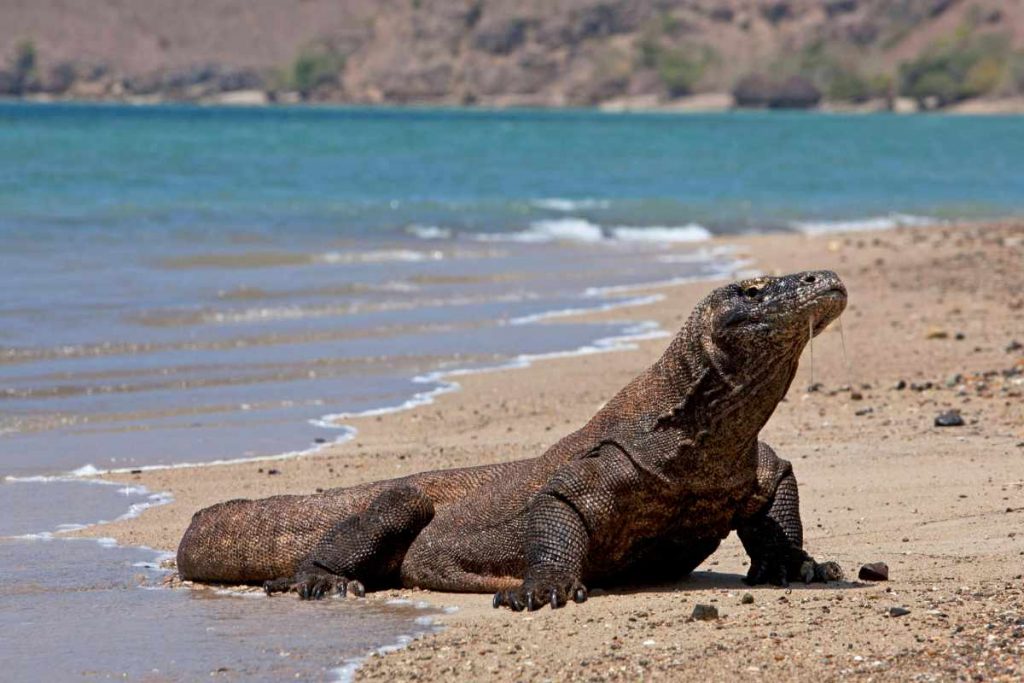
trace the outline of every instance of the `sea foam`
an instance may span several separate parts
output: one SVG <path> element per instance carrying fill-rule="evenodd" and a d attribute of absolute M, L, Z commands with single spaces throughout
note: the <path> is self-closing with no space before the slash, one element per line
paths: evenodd
<path fill-rule="evenodd" d="M 703 241 L 711 238 L 712 234 L 707 228 L 695 223 L 691 223 L 679 226 L 654 226 L 646 227 L 621 225 L 605 228 L 584 218 L 574 217 L 559 218 L 535 221 L 525 230 L 517 232 L 499 233 L 483 233 L 475 236 L 479 241 L 533 243 L 570 242 L 591 244 L 606 243 L 677 243 Z"/>
<path fill-rule="evenodd" d="M 897 213 L 891 213 L 886 215 L 858 219 L 840 220 L 806 221 L 797 221 L 790 224 L 793 229 L 808 235 L 818 235 L 838 232 L 857 231 L 873 231 L 888 230 L 900 227 L 918 227 L 936 224 L 942 221 L 928 217 Z"/>
<path fill-rule="evenodd" d="M 685 225 L 674 227 L 668 226 L 634 227 L 624 226 L 612 228 L 611 233 L 618 241 L 668 243 L 691 242 L 709 240 L 713 234 L 705 227 L 695 223 L 690 223 Z"/>
<path fill-rule="evenodd" d="M 604 209 L 609 207 L 611 203 L 607 200 L 591 199 L 576 199 L 558 198 L 550 198 L 538 199 L 531 202 L 534 207 L 553 211 L 568 212 L 591 209 Z"/>

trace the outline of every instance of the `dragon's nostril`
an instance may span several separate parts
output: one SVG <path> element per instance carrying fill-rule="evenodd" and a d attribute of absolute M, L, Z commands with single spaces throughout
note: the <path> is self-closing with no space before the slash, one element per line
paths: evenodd
<path fill-rule="evenodd" d="M 815 282 L 816 280 L 816 276 L 812 275 L 807 275 L 802 278 L 803 283 L 811 284 Z"/>

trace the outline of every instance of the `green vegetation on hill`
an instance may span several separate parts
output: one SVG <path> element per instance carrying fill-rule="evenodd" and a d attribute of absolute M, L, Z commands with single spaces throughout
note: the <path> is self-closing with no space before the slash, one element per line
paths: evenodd
<path fill-rule="evenodd" d="M 901 91 L 927 107 L 941 107 L 969 98 L 992 93 L 1008 77 L 1011 58 L 1008 39 L 1002 35 L 989 35 L 975 36 L 961 33 L 952 38 L 940 41 L 930 46 L 915 59 L 900 65 Z"/>
<path fill-rule="evenodd" d="M 340 76 L 344 70 L 346 61 L 345 56 L 326 45 L 309 45 L 302 49 L 291 64 L 272 75 L 270 82 L 273 89 L 299 92 L 303 97 L 308 97 L 318 89 L 340 85 Z"/>

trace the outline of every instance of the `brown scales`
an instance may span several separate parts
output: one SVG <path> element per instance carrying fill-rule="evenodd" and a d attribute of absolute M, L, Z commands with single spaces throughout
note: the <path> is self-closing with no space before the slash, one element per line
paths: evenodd
<path fill-rule="evenodd" d="M 747 582 L 785 584 L 792 579 L 826 581 L 842 576 L 836 563 L 817 564 L 803 549 L 797 486 L 790 465 L 756 437 L 791 384 L 804 345 L 843 311 L 847 291 L 833 272 L 821 271 L 747 280 L 714 290 L 696 308 L 659 360 L 617 394 L 588 423 L 534 459 L 470 468 L 436 471 L 310 495 L 227 501 L 196 513 L 180 544 L 177 562 L 182 578 L 210 582 L 264 582 L 268 593 L 295 590 L 303 598 L 319 598 L 329 592 L 400 586 L 448 591 L 495 592 L 494 604 L 517 610 L 586 600 L 586 586 L 673 580 L 687 575 L 714 551 L 731 530 L 736 530 L 751 560 Z"/>

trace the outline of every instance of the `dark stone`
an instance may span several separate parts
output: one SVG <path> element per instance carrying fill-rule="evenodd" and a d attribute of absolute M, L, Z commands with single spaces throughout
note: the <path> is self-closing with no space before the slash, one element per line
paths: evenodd
<path fill-rule="evenodd" d="M 898 381 L 894 387 L 897 390 L 902 390 L 906 388 L 907 387 L 907 383 L 906 381 L 902 379 Z"/>
<path fill-rule="evenodd" d="M 899 617 L 911 614 L 911 612 L 908 608 L 895 606 L 890 608 L 888 612 L 890 617 Z"/>
<path fill-rule="evenodd" d="M 736 106 L 753 108 L 790 109 L 803 109 L 815 107 L 821 101 L 821 92 L 807 79 L 801 76 L 793 76 L 783 81 L 776 81 L 763 74 L 752 74 L 741 79 L 734 88 L 733 95 Z"/>
<path fill-rule="evenodd" d="M 934 423 L 936 427 L 951 427 L 962 426 L 965 424 L 963 419 L 958 410 L 952 409 L 941 413 L 935 418 Z"/>
<path fill-rule="evenodd" d="M 774 83 L 765 74 L 751 74 L 741 79 L 734 88 L 732 93 L 737 106 L 742 107 L 761 108 L 769 106 L 774 90 Z"/>
<path fill-rule="evenodd" d="M 857 416 L 864 416 L 870 414 L 874 412 L 873 408 L 868 407 L 856 411 L 855 414 Z"/>
<path fill-rule="evenodd" d="M 267 470 L 267 474 L 270 475 L 277 475 L 281 472 L 277 469 L 273 469 L 273 468 Z"/>
<path fill-rule="evenodd" d="M 741 599 L 741 604 L 754 604 L 754 596 L 749 593 L 744 593 Z"/>
<path fill-rule="evenodd" d="M 821 99 L 821 93 L 811 81 L 801 76 L 792 76 L 784 81 L 779 88 L 776 96 L 770 104 L 771 108 L 790 109 L 802 109 L 817 106 Z"/>
<path fill-rule="evenodd" d="M 321 444 L 326 443 L 326 439 L 322 437 L 318 437 L 313 439 L 314 443 Z"/>
<path fill-rule="evenodd" d="M 1024 344 L 1016 340 L 1012 340 L 1005 348 L 1006 353 L 1010 353 L 1024 349 Z"/>
<path fill-rule="evenodd" d="M 691 617 L 692 620 L 709 621 L 717 620 L 719 616 L 717 608 L 713 606 L 704 604 L 697 604 L 694 608 Z"/>
<path fill-rule="evenodd" d="M 886 563 L 882 562 L 875 562 L 862 565 L 858 574 L 858 579 L 866 581 L 888 581 L 889 577 L 889 569 Z"/>
<path fill-rule="evenodd" d="M 818 382 L 812 384 L 807 387 L 807 393 L 813 393 L 821 391 L 825 386 L 821 383 L 816 383 Z"/>

